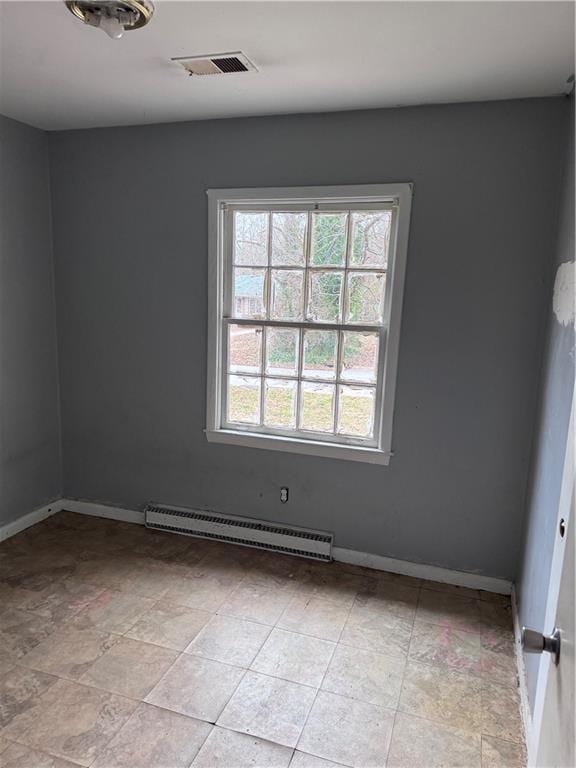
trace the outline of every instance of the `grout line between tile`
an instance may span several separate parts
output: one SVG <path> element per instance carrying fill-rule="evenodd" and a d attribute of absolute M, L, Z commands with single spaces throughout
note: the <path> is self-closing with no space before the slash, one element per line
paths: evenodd
<path fill-rule="evenodd" d="M 347 623 L 358 593 L 356 593 L 347 613 L 346 618 L 342 625 L 337 639 L 334 644 L 330 658 L 318 687 L 313 701 L 307 715 L 294 749 L 297 750 L 303 733 L 306 727 L 310 715 L 315 705 L 319 693 L 322 689 L 322 686 L 333 659 L 334 655 L 336 651 L 345 626 Z"/>
<path fill-rule="evenodd" d="M 402 672 L 402 677 L 398 699 L 395 711 L 392 729 L 387 753 L 385 759 L 385 763 L 387 763 L 394 735 L 398 713 L 400 712 L 400 703 L 404 687 L 406 672 L 410 658 L 410 650 L 413 637 L 415 623 L 423 586 L 418 587 L 418 596 L 412 620 L 410 635 L 405 661 Z"/>

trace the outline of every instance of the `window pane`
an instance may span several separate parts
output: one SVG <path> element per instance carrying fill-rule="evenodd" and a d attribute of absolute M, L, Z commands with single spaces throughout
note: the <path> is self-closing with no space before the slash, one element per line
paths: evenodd
<path fill-rule="evenodd" d="M 375 400 L 375 388 L 341 386 L 339 396 L 338 433 L 352 436 L 369 438 L 373 436 Z"/>
<path fill-rule="evenodd" d="M 315 271 L 309 273 L 309 290 L 307 314 L 307 320 L 319 322 L 336 322 L 340 319 L 341 311 L 341 302 L 343 278 L 343 273 L 338 271 Z"/>
<path fill-rule="evenodd" d="M 275 379 L 266 379 L 265 384 L 265 406 L 264 423 L 268 426 L 295 429 L 296 425 L 296 392 L 297 382 Z"/>
<path fill-rule="evenodd" d="M 261 359 L 262 329 L 258 327 L 238 325 L 231 324 L 229 327 L 229 371 L 233 373 L 261 373 Z"/>
<path fill-rule="evenodd" d="M 381 323 L 383 318 L 384 291 L 385 285 L 385 273 L 349 272 L 348 277 L 348 300 L 347 321 L 354 323 Z"/>
<path fill-rule="evenodd" d="M 334 380 L 336 373 L 337 341 L 337 331 L 320 331 L 304 330 L 304 342 L 302 375 L 309 378 L 316 378 L 330 380 Z"/>
<path fill-rule="evenodd" d="M 267 254 L 268 246 L 268 231 L 269 213 L 259 213 L 241 212 L 235 211 L 234 216 L 234 263 L 242 265 L 255 265 L 265 266 L 268 262 Z"/>
<path fill-rule="evenodd" d="M 260 398 L 261 378 L 234 376 L 228 376 L 228 421 L 251 424 L 259 424 L 260 420 Z"/>
<path fill-rule="evenodd" d="M 267 328 L 267 335 L 266 368 L 266 374 L 281 375 L 296 375 L 298 370 L 298 360 L 299 332 L 296 330 L 289 329 Z"/>
<path fill-rule="evenodd" d="M 256 318 L 260 319 L 265 317 L 265 312 L 264 291 L 266 270 L 260 269 L 236 268 L 234 271 L 234 283 L 233 312 L 235 317 L 246 318 Z"/>
<path fill-rule="evenodd" d="M 307 218 L 307 213 L 280 213 L 272 213 L 272 249 L 271 264 L 278 266 L 304 266 L 304 248 Z"/>
<path fill-rule="evenodd" d="M 344 265 L 346 250 L 347 224 L 348 213 L 312 213 L 311 265 L 316 266 L 332 265 L 339 266 Z"/>
<path fill-rule="evenodd" d="M 379 337 L 377 333 L 343 332 L 342 366 L 340 376 L 343 381 L 353 381 L 371 384 L 376 383 L 377 375 L 379 348 Z"/>
<path fill-rule="evenodd" d="M 277 320 L 302 320 L 303 314 L 303 282 L 304 270 L 271 270 L 271 318 Z"/>
<path fill-rule="evenodd" d="M 301 406 L 300 425 L 301 429 L 322 432 L 333 432 L 334 403 L 335 395 L 335 386 L 333 385 L 309 382 L 301 382 Z"/>
<path fill-rule="evenodd" d="M 391 211 L 382 211 L 380 212 L 352 212 L 352 244 L 350 262 L 351 266 L 359 266 L 386 267 L 391 223 Z"/>

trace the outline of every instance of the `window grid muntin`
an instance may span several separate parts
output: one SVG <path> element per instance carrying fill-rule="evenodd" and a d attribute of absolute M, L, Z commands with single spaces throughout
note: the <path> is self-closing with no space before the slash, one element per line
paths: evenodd
<path fill-rule="evenodd" d="M 227 364 L 221 368 L 220 417 L 221 428 L 238 429 L 249 432 L 346 445 L 370 447 L 378 445 L 382 420 L 382 402 L 387 331 L 384 324 L 387 313 L 391 287 L 386 279 L 383 301 L 383 319 L 381 323 L 346 323 L 349 271 L 387 274 L 389 255 L 393 252 L 397 207 L 390 203 L 375 203 L 371 201 L 354 203 L 343 202 L 326 204 L 308 203 L 252 205 L 232 204 L 223 206 L 224 213 L 233 220 L 223 227 L 228 236 L 224 240 L 224 311 L 222 321 L 222 359 Z M 392 216 L 385 267 L 350 265 L 352 220 L 352 212 L 357 211 L 390 211 Z M 311 265 L 312 213 L 316 211 L 326 213 L 347 212 L 346 240 L 344 265 Z M 344 331 L 375 333 L 379 335 L 379 348 L 376 384 L 367 384 L 354 380 L 341 380 L 340 370 Z M 235 265 L 234 211 L 251 212 L 266 212 L 268 216 L 268 239 L 267 266 Z M 304 245 L 304 266 L 292 265 L 272 266 L 272 212 L 296 213 L 308 211 Z M 317 270 L 326 271 L 339 271 L 343 273 L 343 285 L 341 293 L 341 322 L 330 323 L 305 320 L 309 296 L 309 274 Z M 375 391 L 372 438 L 349 436 L 337 432 L 340 388 L 345 386 L 361 387 Z M 271 283 L 271 268 L 304 272 L 303 301 L 304 321 L 270 321 Z M 228 323 L 260 326 L 263 330 L 261 349 L 261 374 L 231 374 L 228 370 Z M 303 356 L 303 330 L 337 330 L 336 376 L 333 381 L 317 378 L 312 379 L 302 374 Z M 236 318 L 232 311 L 234 287 L 232 278 L 235 266 L 265 270 L 264 287 L 266 318 Z M 324 384 L 335 387 L 333 429 L 332 433 L 301 429 L 301 382 Z M 269 428 L 264 423 L 266 378 L 296 381 L 296 429 Z M 265 368 L 267 341 L 267 330 L 271 327 L 299 329 L 298 344 L 298 372 L 296 376 L 267 374 Z M 252 425 L 228 420 L 228 379 L 229 375 L 260 378 L 260 425 Z"/>
<path fill-rule="evenodd" d="M 304 295 L 303 300 L 303 320 L 316 324 L 315 320 L 308 320 L 308 305 L 311 277 L 313 273 L 334 271 L 342 273 L 342 288 L 340 295 L 339 318 L 334 323 L 340 325 L 345 323 L 349 304 L 349 293 L 348 286 L 350 273 L 359 272 L 387 275 L 388 270 L 387 265 L 383 267 L 350 265 L 350 259 L 352 248 L 351 236 L 352 232 L 352 214 L 354 209 L 348 209 L 346 232 L 345 257 L 343 265 L 315 265 L 311 263 L 312 214 L 318 209 L 308 210 L 305 240 L 304 266 L 292 265 L 278 266 L 272 265 L 272 213 L 277 212 L 283 213 L 298 212 L 282 210 L 275 211 L 269 208 L 250 208 L 240 212 L 245 213 L 257 213 L 268 212 L 268 224 L 267 265 L 253 265 L 236 264 L 234 243 L 235 233 L 234 214 L 238 208 L 230 208 L 232 223 L 231 249 L 232 261 L 232 276 L 237 268 L 246 268 L 264 272 L 263 302 L 266 316 L 262 318 L 241 318 L 270 320 L 271 269 L 303 272 Z M 228 309 L 227 317 L 235 317 L 231 299 L 225 303 Z M 385 285 L 384 295 L 381 309 L 384 317 L 384 309 L 389 285 Z M 317 211 L 323 213 L 342 213 L 343 211 L 323 209 Z M 379 210 L 369 205 L 359 210 Z M 391 236 L 387 247 L 389 253 L 392 240 Z M 232 297 L 234 293 L 234 280 L 231 287 Z M 376 327 L 381 324 L 372 324 Z"/>
<path fill-rule="evenodd" d="M 302 324 L 298 329 L 298 368 L 296 374 L 274 374 L 266 372 L 266 352 L 268 344 L 268 332 L 269 326 L 262 322 L 262 339 L 260 345 L 260 372 L 231 372 L 230 367 L 230 352 L 228 348 L 225 357 L 226 365 L 223 371 L 223 393 L 226 397 L 224 427 L 241 427 L 252 426 L 266 430 L 273 435 L 277 429 L 295 436 L 299 433 L 306 436 L 319 435 L 323 437 L 343 438 L 343 434 L 338 432 L 338 410 L 340 394 L 340 387 L 355 387 L 375 392 L 375 407 L 372 436 L 365 438 L 355 436 L 350 438 L 362 444 L 375 444 L 376 428 L 378 420 L 377 408 L 379 393 L 381 363 L 382 337 L 374 327 L 368 332 L 380 335 L 380 345 L 376 384 L 367 384 L 358 379 L 343 379 L 341 369 L 343 350 L 343 338 L 345 332 L 363 333 L 354 326 L 349 326 L 325 329 L 337 331 L 337 341 L 335 359 L 335 374 L 333 379 L 320 376 L 312 377 L 303 373 L 304 330 L 319 330 L 312 324 Z M 266 379 L 296 382 L 296 429 L 283 430 L 279 427 L 269 427 L 264 424 Z M 316 430 L 308 430 L 302 427 L 302 394 L 301 382 L 328 386 L 335 388 L 334 401 L 333 432 L 320 432 Z M 236 422 L 228 419 L 228 381 L 230 376 L 260 380 L 260 419 L 258 425 L 248 425 L 243 422 Z M 238 322 L 234 319 L 225 320 L 225 328 Z M 290 324 L 275 327 L 294 328 Z M 229 332 L 225 331 L 224 338 L 229 339 Z"/>

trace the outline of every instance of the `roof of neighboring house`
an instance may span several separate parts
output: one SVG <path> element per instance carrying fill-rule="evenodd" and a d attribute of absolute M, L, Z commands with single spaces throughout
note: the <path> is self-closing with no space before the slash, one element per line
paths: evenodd
<path fill-rule="evenodd" d="M 263 281 L 263 277 L 259 275 L 241 275 L 236 277 L 235 284 L 235 293 L 236 297 L 262 297 Z"/>

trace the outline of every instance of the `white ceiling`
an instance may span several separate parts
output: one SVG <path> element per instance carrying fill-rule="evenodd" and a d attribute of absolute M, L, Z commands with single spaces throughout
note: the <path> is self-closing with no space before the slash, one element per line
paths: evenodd
<path fill-rule="evenodd" d="M 416 104 L 487 100 L 559 94 L 574 69 L 574 4 L 570 2 L 223 2 L 179 2 L 156 0 L 156 14 L 147 28 L 126 33 L 118 42 L 76 20 L 62 2 L 7 0 L 0 3 L 0 113 L 47 130 L 188 120 L 236 116 L 342 110 Z M 232 51 L 243 50 L 258 66 L 259 73 L 209 77 L 190 77 L 169 59 L 173 57 Z"/>

